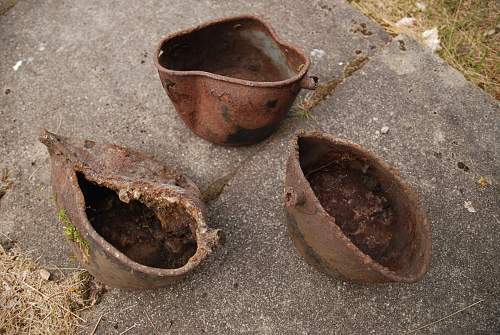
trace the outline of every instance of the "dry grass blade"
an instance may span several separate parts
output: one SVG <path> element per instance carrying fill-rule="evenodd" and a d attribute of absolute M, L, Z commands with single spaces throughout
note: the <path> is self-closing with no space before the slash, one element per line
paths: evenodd
<path fill-rule="evenodd" d="M 47 301 L 48 301 L 50 297 L 47 296 L 32 286 L 21 280 L 21 283 L 25 285 L 29 288 L 35 292 L 39 294 Z M 83 322 L 87 322 L 86 321 L 71 311 L 67 308 L 57 303 L 54 303 L 54 305 L 66 311 L 76 318 Z M 58 293 L 51 295 L 52 296 L 57 296 L 61 294 L 62 293 Z"/>
<path fill-rule="evenodd" d="M 93 335 L 94 335 L 104 315 L 104 313 L 102 313 L 96 323 L 93 329 L 90 334 Z"/>
<path fill-rule="evenodd" d="M 481 300 L 476 302 L 469 305 L 450 314 L 437 320 L 421 326 L 415 329 L 406 332 L 406 334 L 412 334 L 418 331 L 429 327 L 447 319 L 468 309 L 484 301 L 484 299 Z"/>
<path fill-rule="evenodd" d="M 118 335 L 121 335 L 125 334 L 137 326 L 134 322 L 134 324 L 132 326 L 126 329 L 122 332 Z"/>
<path fill-rule="evenodd" d="M 157 334 L 159 335 L 161 334 L 159 330 L 157 329 L 148 313 L 145 313 L 145 314 L 149 321 L 151 325 Z"/>
<path fill-rule="evenodd" d="M 85 298 L 85 294 L 88 290 L 88 282 L 87 277 L 82 277 L 86 272 L 79 271 L 71 273 L 62 279 L 50 280 L 45 280 L 40 276 L 39 267 L 28 254 L 22 252 L 15 246 L 6 251 L 0 243 L 0 307 L 0 334 L 30 334 L 34 335 L 43 334 L 73 334 L 86 321 L 78 314 L 78 310 L 95 302 Z"/>

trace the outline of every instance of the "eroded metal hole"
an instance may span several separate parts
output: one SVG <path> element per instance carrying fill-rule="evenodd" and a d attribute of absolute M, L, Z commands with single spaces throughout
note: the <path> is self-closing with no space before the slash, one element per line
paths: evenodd
<path fill-rule="evenodd" d="M 96 184 L 86 179 L 82 173 L 77 173 L 78 182 L 84 196 L 86 205 L 86 213 L 89 221 L 93 227 L 102 237 L 127 256 L 138 263 L 151 267 L 172 269 L 181 267 L 187 263 L 190 257 L 194 255 L 197 249 L 194 229 L 195 221 L 179 204 L 173 204 L 164 208 L 150 208 L 138 201 L 132 200 L 128 203 L 122 202 L 115 191 Z"/>

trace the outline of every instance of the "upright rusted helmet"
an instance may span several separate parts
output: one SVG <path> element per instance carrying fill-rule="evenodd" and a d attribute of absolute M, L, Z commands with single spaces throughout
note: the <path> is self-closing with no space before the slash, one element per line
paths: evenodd
<path fill-rule="evenodd" d="M 165 91 L 174 105 L 177 112 L 188 127 L 197 135 L 213 143 L 233 146 L 253 144 L 262 140 L 276 130 L 288 111 L 301 88 L 314 89 L 317 78 L 306 76 L 310 63 L 309 59 L 295 47 L 280 40 L 270 26 L 259 18 L 247 15 L 219 19 L 202 24 L 195 27 L 171 34 L 161 39 L 154 56 L 160 79 Z"/>

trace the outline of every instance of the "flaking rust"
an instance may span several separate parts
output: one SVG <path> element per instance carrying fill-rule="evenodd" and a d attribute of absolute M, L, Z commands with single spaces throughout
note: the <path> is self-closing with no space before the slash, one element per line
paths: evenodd
<path fill-rule="evenodd" d="M 414 282 L 422 278 L 428 268 L 431 256 L 431 244 L 430 229 L 425 213 L 419 204 L 418 197 L 400 177 L 399 173 L 359 145 L 319 132 L 301 132 L 291 142 L 285 182 L 285 203 L 289 233 L 297 249 L 307 262 L 329 275 L 357 282 Z"/>
<path fill-rule="evenodd" d="M 317 78 L 306 75 L 311 62 L 303 53 L 293 46 L 280 41 L 270 26 L 257 17 L 249 16 L 238 16 L 215 20 L 186 30 L 168 35 L 160 41 L 154 56 L 161 83 L 183 121 L 195 134 L 213 143 L 233 146 L 253 144 L 264 139 L 277 129 L 280 123 L 285 117 L 300 89 L 315 89 Z"/>
<path fill-rule="evenodd" d="M 221 231 L 208 228 L 205 220 L 204 207 L 198 187 L 184 175 L 179 174 L 143 153 L 112 144 L 101 144 L 91 141 L 63 137 L 44 130 L 39 140 L 47 146 L 51 158 L 52 182 L 60 221 L 65 225 L 65 232 L 81 264 L 100 281 L 112 287 L 135 288 L 149 288 L 165 286 L 180 280 L 195 269 L 212 251 L 218 244 Z"/>

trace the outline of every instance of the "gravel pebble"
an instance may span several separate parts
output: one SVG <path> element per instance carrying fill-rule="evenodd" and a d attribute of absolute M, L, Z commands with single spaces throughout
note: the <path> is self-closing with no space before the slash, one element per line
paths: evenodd
<path fill-rule="evenodd" d="M 48 270 L 44 269 L 40 269 L 39 272 L 40 277 L 44 280 L 47 281 L 50 279 L 51 274 Z"/>

